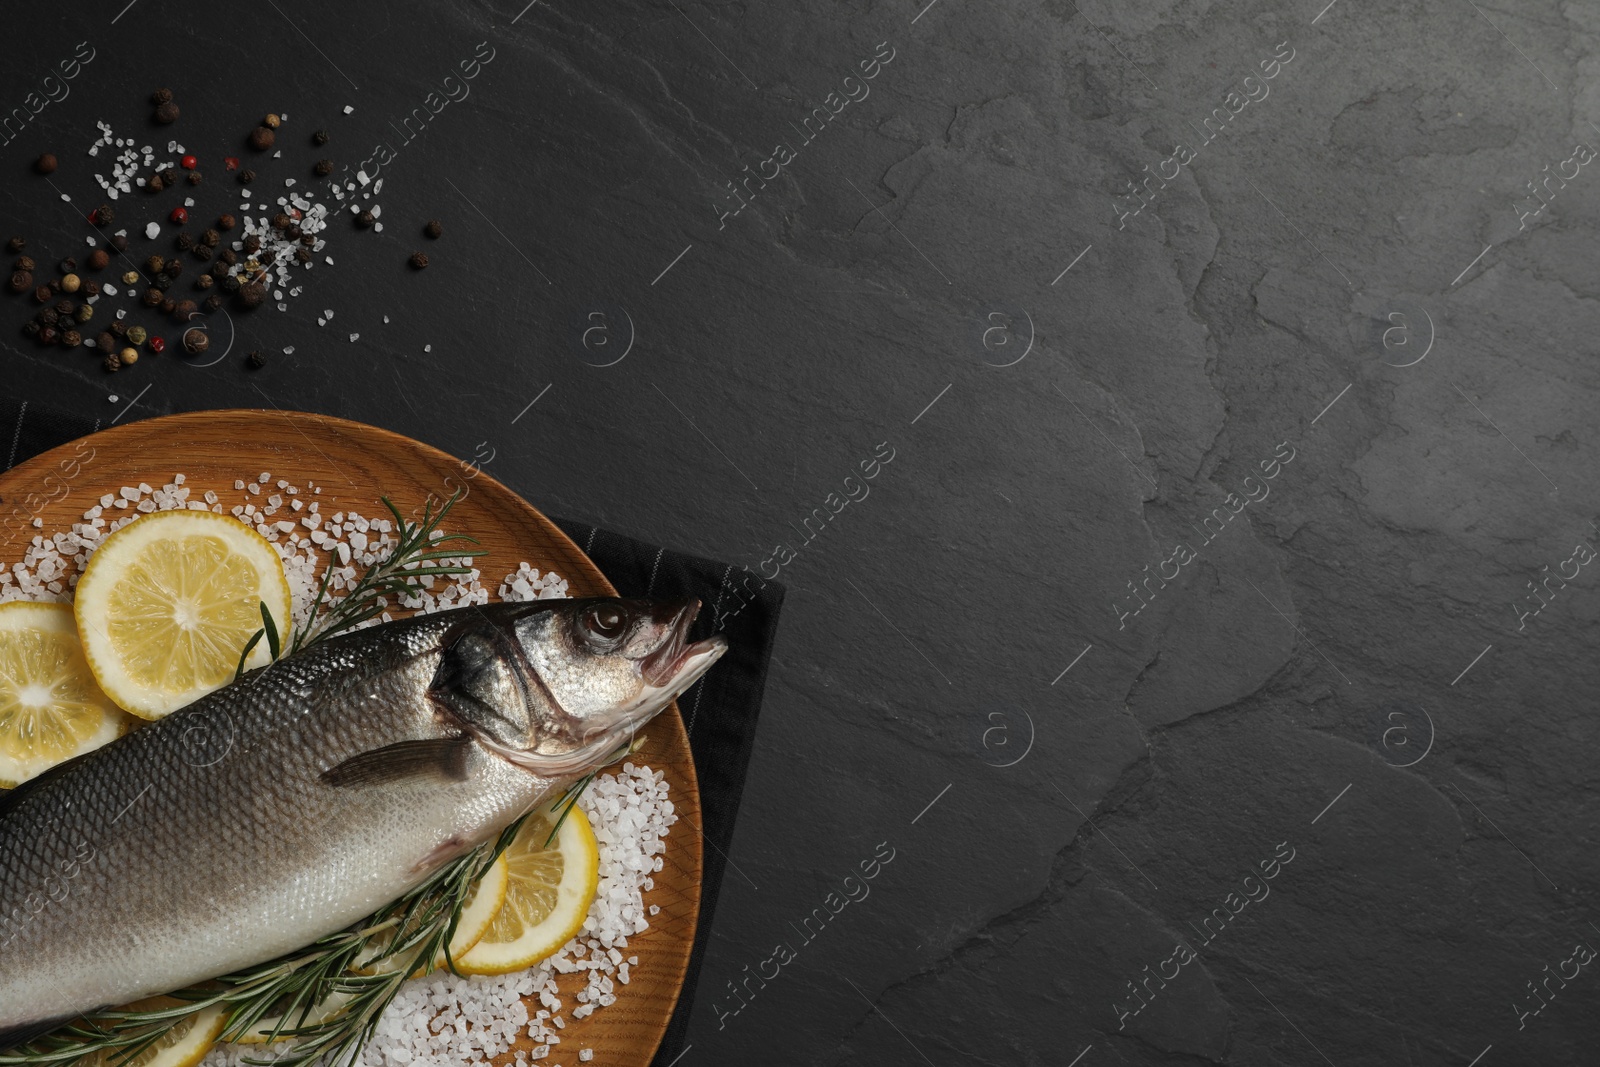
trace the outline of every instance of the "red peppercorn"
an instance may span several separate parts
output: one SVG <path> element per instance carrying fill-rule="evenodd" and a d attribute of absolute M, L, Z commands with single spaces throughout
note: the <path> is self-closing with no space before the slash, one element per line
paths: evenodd
<path fill-rule="evenodd" d="M 183 169 L 188 170 L 192 170 L 196 168 L 197 164 L 197 157 L 192 154 L 186 154 L 181 157 L 180 164 Z"/>
<path fill-rule="evenodd" d="M 163 337 L 157 336 L 148 339 L 147 344 L 151 351 L 158 354 L 163 352 L 165 348 L 165 342 Z"/>
<path fill-rule="evenodd" d="M 226 171 L 232 172 L 237 170 L 240 164 L 239 157 L 225 157 L 224 161 Z"/>
<path fill-rule="evenodd" d="M 181 225 L 187 222 L 188 218 L 187 210 L 184 207 L 180 206 L 173 209 L 169 216 L 169 220 L 174 224 Z"/>

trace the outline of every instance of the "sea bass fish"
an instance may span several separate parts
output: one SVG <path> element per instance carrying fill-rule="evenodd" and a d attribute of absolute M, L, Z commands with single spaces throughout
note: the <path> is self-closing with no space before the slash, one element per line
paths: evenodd
<path fill-rule="evenodd" d="M 705 672 L 728 648 L 722 636 L 691 643 L 687 635 L 700 603 L 591 598 L 471 607 L 398 621 L 331 638 L 250 674 L 147 727 L 53 769 L 0 798 L 0 1050 L 26 1041 L 82 1014 L 182 988 L 278 957 L 358 922 L 617 754 L 639 728 Z"/>

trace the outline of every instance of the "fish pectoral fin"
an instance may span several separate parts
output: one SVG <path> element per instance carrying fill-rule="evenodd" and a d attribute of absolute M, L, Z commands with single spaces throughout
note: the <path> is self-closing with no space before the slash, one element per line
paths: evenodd
<path fill-rule="evenodd" d="M 467 779 L 467 754 L 474 741 L 465 734 L 451 737 L 407 740 L 358 754 L 322 772 L 321 781 L 337 788 L 385 784 L 417 777 L 431 777 L 443 782 L 458 782 Z"/>
<path fill-rule="evenodd" d="M 79 1018 L 79 1015 L 70 1014 L 6 1029 L 0 1029 L 0 1053 L 5 1053 L 64 1026 Z"/>

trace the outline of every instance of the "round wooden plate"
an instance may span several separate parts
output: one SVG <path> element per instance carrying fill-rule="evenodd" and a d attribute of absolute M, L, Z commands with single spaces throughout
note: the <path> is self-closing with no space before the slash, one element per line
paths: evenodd
<path fill-rule="evenodd" d="M 369 517 L 388 515 L 379 498 L 387 496 L 404 515 L 465 489 L 447 520 L 447 530 L 473 535 L 488 552 L 476 562 L 490 590 L 523 561 L 566 578 L 571 596 L 614 595 L 616 591 L 583 552 L 539 511 L 471 463 L 390 431 L 346 420 L 306 413 L 256 410 L 192 412 L 116 426 L 45 453 L 0 474 L 0 567 L 20 561 L 32 537 L 68 531 L 102 495 L 144 482 L 160 487 L 182 473 L 195 501 L 212 489 L 226 505 L 266 497 L 245 498 L 233 485 L 267 472 L 302 488 L 315 482 L 323 515 L 350 508 Z M 647 931 L 629 939 L 627 954 L 640 957 L 627 985 L 618 984 L 616 1002 L 579 1021 L 570 1017 L 577 985 L 562 988 L 567 1025 L 551 1055 L 575 1063 L 578 1049 L 594 1048 L 597 1063 L 647 1065 L 655 1054 L 683 984 L 696 930 L 702 871 L 699 792 L 686 732 L 676 706 L 650 724 L 645 748 L 632 759 L 666 774 L 679 823 L 667 837 L 664 864 L 644 902 L 660 906 Z M 517 1047 L 531 1050 L 532 1042 L 523 1034 Z M 541 1006 L 530 999 L 530 1016 Z"/>

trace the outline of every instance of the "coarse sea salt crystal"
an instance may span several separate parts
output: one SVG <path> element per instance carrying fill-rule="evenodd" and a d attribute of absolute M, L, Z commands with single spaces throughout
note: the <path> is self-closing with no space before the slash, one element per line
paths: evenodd
<path fill-rule="evenodd" d="M 161 230 L 160 225 L 152 221 L 145 228 L 145 234 L 148 239 L 153 239 L 157 237 Z"/>

